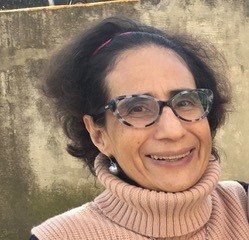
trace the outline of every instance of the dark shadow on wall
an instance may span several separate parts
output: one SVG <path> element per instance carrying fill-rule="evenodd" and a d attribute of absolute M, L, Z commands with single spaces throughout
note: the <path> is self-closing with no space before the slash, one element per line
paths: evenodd
<path fill-rule="evenodd" d="M 51 217 L 83 204 L 90 201 L 103 190 L 101 187 L 97 186 L 93 183 L 87 183 L 79 188 L 72 188 L 72 186 L 59 186 L 53 187 L 49 189 L 44 189 L 40 190 L 39 188 L 28 189 L 28 187 L 24 185 L 20 187 L 19 183 L 16 194 L 12 196 L 12 198 L 11 209 L 7 209 L 4 211 L 9 211 L 9 219 L 2 219 L 1 217 L 0 224 L 1 227 L 0 232 L 0 240 L 15 240 L 19 239 L 22 240 L 29 239 L 30 233 L 31 228 L 36 225 Z"/>

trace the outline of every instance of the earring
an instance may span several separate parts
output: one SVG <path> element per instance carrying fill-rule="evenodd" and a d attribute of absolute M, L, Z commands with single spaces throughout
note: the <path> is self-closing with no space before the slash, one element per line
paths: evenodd
<path fill-rule="evenodd" d="M 117 175 L 119 173 L 119 169 L 118 168 L 117 163 L 113 162 L 110 157 L 108 157 L 110 161 L 110 164 L 109 169 L 110 173 L 114 174 L 112 175 Z"/>
<path fill-rule="evenodd" d="M 217 160 L 213 154 L 211 154 L 209 161 L 212 162 L 217 161 Z"/>

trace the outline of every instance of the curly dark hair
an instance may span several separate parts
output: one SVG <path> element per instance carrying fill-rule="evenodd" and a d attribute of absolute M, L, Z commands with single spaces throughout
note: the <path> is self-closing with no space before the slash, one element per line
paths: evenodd
<path fill-rule="evenodd" d="M 170 34 L 150 26 L 146 26 L 129 19 L 113 17 L 102 21 L 90 29 L 84 32 L 60 50 L 57 54 L 53 56 L 49 64 L 43 87 L 45 94 L 54 100 L 56 112 L 59 119 L 63 126 L 64 132 L 71 141 L 67 146 L 68 153 L 77 158 L 82 159 L 94 175 L 94 161 L 99 151 L 92 142 L 83 122 L 82 117 L 86 114 L 90 115 L 108 102 L 108 92 L 105 83 L 105 77 L 112 69 L 118 56 L 124 51 L 129 49 L 136 48 L 147 45 L 154 45 L 170 49 L 180 56 L 186 63 L 194 78 L 197 88 L 203 88 L 212 89 L 214 96 L 214 100 L 212 109 L 208 116 L 212 137 L 214 139 L 217 130 L 225 121 L 228 110 L 228 105 L 231 99 L 230 86 L 224 74 L 219 73 L 221 64 L 224 60 L 214 47 L 208 45 L 191 37 Z M 95 123 L 105 127 L 105 119 L 102 115 L 102 118 L 94 119 Z M 213 143 L 212 154 L 219 158 L 218 152 Z M 100 45 L 111 39 L 110 43 L 99 49 Z M 120 34 L 126 32 L 132 32 L 132 34 Z"/>

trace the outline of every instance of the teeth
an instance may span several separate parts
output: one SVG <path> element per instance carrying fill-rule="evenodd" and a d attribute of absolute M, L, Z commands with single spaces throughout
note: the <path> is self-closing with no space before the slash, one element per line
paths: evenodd
<path fill-rule="evenodd" d="M 165 161 L 173 162 L 176 161 L 180 160 L 180 159 L 185 157 L 189 155 L 190 153 L 190 151 L 187 152 L 181 155 L 173 156 L 168 156 L 166 157 L 164 156 L 150 155 L 150 157 L 156 160 Z"/>

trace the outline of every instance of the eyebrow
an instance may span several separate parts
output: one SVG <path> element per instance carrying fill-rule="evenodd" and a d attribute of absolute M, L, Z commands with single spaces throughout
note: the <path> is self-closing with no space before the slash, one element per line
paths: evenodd
<path fill-rule="evenodd" d="M 194 88 L 179 88 L 181 89 L 176 89 L 169 91 L 168 95 L 169 93 L 169 98 L 170 98 L 183 91 L 196 89 Z M 145 92 L 147 93 L 142 93 L 143 95 L 147 95 L 153 97 L 154 97 L 153 94 L 149 93 L 151 92 Z"/>

